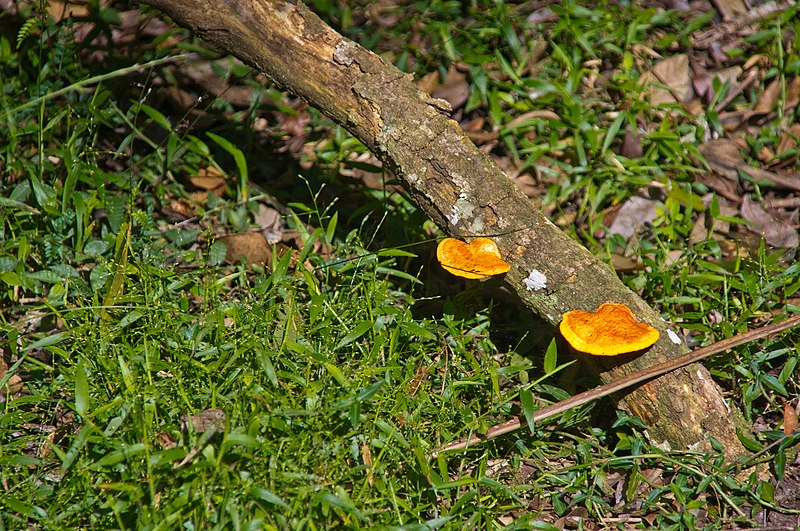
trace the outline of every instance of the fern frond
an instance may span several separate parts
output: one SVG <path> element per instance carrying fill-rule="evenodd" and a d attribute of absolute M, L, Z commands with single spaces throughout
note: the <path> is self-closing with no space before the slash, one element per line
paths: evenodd
<path fill-rule="evenodd" d="M 41 24 L 41 19 L 37 17 L 32 17 L 27 20 L 22 26 L 18 32 L 16 42 L 16 48 L 19 49 L 22 42 L 32 33 L 36 30 L 40 28 Z"/>

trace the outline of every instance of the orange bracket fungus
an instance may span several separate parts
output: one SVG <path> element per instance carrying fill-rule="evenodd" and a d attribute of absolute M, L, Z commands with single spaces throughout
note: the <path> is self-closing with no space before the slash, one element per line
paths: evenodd
<path fill-rule="evenodd" d="M 453 238 L 444 238 L 437 247 L 437 258 L 444 269 L 452 274 L 470 279 L 484 279 L 494 275 L 505 273 L 509 270 L 510 265 L 502 259 L 496 243 L 492 239 L 479 237 L 472 240 L 469 244 Z"/>
<path fill-rule="evenodd" d="M 659 337 L 659 332 L 648 324 L 636 321 L 632 312 L 626 305 L 615 303 L 604 303 L 594 312 L 587 312 L 575 310 L 565 313 L 559 328 L 561 333 L 570 345 L 578 351 L 599 356 L 613 356 L 645 349 L 655 343 Z"/>

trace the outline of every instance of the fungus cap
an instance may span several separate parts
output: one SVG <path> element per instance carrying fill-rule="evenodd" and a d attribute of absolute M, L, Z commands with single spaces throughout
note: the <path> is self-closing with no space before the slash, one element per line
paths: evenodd
<path fill-rule="evenodd" d="M 494 275 L 505 273 L 510 269 L 510 265 L 502 259 L 496 243 L 488 238 L 476 238 L 468 244 L 460 240 L 445 237 L 439 244 L 437 248 L 437 258 L 444 269 L 452 274 L 470 279 L 484 279 Z"/>
<path fill-rule="evenodd" d="M 656 329 L 645 323 L 637 322 L 632 312 L 627 306 L 617 303 L 604 303 L 594 312 L 586 312 L 579 310 L 575 310 L 565 313 L 559 328 L 561 333 L 570 345 L 578 351 L 599 356 L 613 356 L 641 350 L 651 346 L 658 340 L 660 334 Z"/>

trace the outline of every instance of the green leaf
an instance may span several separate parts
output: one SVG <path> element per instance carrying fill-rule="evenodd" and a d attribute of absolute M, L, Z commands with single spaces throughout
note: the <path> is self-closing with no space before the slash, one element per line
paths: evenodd
<path fill-rule="evenodd" d="M 373 396 L 379 392 L 382 387 L 386 384 L 386 380 L 382 379 L 361 390 L 356 398 L 357 401 L 362 402 L 370 400 Z"/>
<path fill-rule="evenodd" d="M 0 273 L 0 282 L 12 287 L 17 286 L 22 286 L 22 282 L 18 274 L 10 271 Z"/>
<path fill-rule="evenodd" d="M 520 401 L 527 424 L 531 434 L 535 434 L 534 423 L 534 416 L 535 412 L 533 396 L 529 388 L 527 387 L 521 387 L 519 393 Z"/>
<path fill-rule="evenodd" d="M 737 437 L 744 447 L 749 450 L 753 452 L 758 452 L 763 449 L 763 445 L 756 440 L 749 434 L 737 429 L 736 431 Z"/>
<path fill-rule="evenodd" d="M 19 49 L 23 41 L 32 33 L 38 29 L 41 25 L 42 20 L 45 20 L 38 16 L 32 16 L 28 18 L 18 31 L 16 41 L 16 48 Z"/>
<path fill-rule="evenodd" d="M 62 461 L 60 472 L 62 476 L 65 475 L 81 452 L 83 448 L 86 444 L 91 433 L 95 431 L 93 426 L 90 424 L 84 424 L 81 428 L 73 441 L 71 446 L 64 454 Z M 50 448 L 54 450 L 58 449 L 56 453 L 61 451 L 57 445 L 52 445 Z"/>
<path fill-rule="evenodd" d="M 256 486 L 252 486 L 248 489 L 248 493 L 252 496 L 268 503 L 280 507 L 287 511 L 291 508 L 279 497 L 270 491 L 262 487 Z"/>
<path fill-rule="evenodd" d="M 75 371 L 75 411 L 82 417 L 87 417 L 89 406 L 90 397 L 89 392 L 89 384 L 85 368 L 82 361 L 78 361 Z"/>
<path fill-rule="evenodd" d="M 428 329 L 421 326 L 414 321 L 408 320 L 410 321 L 403 321 L 400 326 L 409 333 L 414 336 L 424 339 L 432 341 L 436 339 L 436 335 Z"/>
<path fill-rule="evenodd" d="M 779 380 L 779 379 L 771 375 L 767 374 L 763 374 L 761 377 L 763 384 L 767 387 L 780 394 L 784 396 L 788 396 L 788 392 L 784 386 Z"/>
<path fill-rule="evenodd" d="M 785 473 L 786 455 L 786 451 L 782 449 L 776 453 L 773 460 L 773 466 L 775 471 L 775 475 L 778 480 L 783 479 Z"/>
<path fill-rule="evenodd" d="M 785 364 L 778 377 L 779 382 L 784 385 L 788 382 L 791 377 L 795 375 L 795 370 L 798 364 L 798 358 L 792 357 L 787 360 Z"/>
<path fill-rule="evenodd" d="M 338 343 L 335 348 L 338 349 L 351 343 L 365 334 L 372 329 L 374 325 L 372 321 L 366 320 L 361 322 L 350 332 L 343 338 Z"/>
<path fill-rule="evenodd" d="M 93 463 L 89 467 L 90 469 L 95 470 L 110 466 L 117 464 L 146 451 L 148 447 L 143 443 L 135 443 L 135 444 L 124 446 L 120 449 L 111 452 L 99 460 Z"/>
<path fill-rule="evenodd" d="M 127 363 L 122 355 L 118 355 L 118 362 L 123 380 L 124 383 L 128 392 L 132 394 L 135 392 L 134 379 L 133 375 L 129 368 Z"/>
<path fill-rule="evenodd" d="M 331 245 L 333 242 L 338 221 L 338 212 L 335 212 L 329 221 L 325 234 L 325 238 L 324 240 L 326 244 Z"/>
<path fill-rule="evenodd" d="M 232 143 L 226 139 L 218 135 L 211 132 L 205 132 L 208 137 L 233 157 L 239 174 L 238 194 L 239 201 L 247 199 L 246 184 L 249 180 L 247 163 L 243 152 Z"/>
<path fill-rule="evenodd" d="M 224 262 L 227 252 L 227 246 L 223 241 L 219 240 L 215 240 L 211 245 L 209 249 L 208 257 L 209 265 L 216 266 L 220 265 Z"/>
<path fill-rule="evenodd" d="M 349 383 L 347 379 L 344 375 L 342 371 L 335 365 L 331 363 L 327 363 L 326 368 L 333 378 L 338 382 L 340 386 L 346 389 L 349 389 Z"/>
<path fill-rule="evenodd" d="M 144 312 L 137 310 L 133 310 L 125 315 L 120 321 L 114 329 L 118 331 L 125 328 L 139 319 L 144 316 Z"/>
<path fill-rule="evenodd" d="M 31 344 L 26 346 L 23 350 L 28 351 L 54 345 L 60 342 L 67 335 L 63 331 L 43 338 Z"/>
<path fill-rule="evenodd" d="M 396 248 L 380 249 L 376 254 L 380 257 L 405 257 L 416 258 L 417 256 L 416 254 L 400 249 Z"/>
<path fill-rule="evenodd" d="M 554 338 L 550 343 L 546 352 L 544 360 L 544 370 L 546 374 L 551 374 L 556 371 L 557 359 L 557 344 Z"/>
<path fill-rule="evenodd" d="M 775 503 L 775 487 L 771 482 L 767 481 L 759 481 L 756 490 L 758 497 L 763 501 L 767 503 L 771 504 Z"/>
<path fill-rule="evenodd" d="M 607 131 L 605 137 L 601 150 L 601 155 L 605 154 L 609 147 L 616 137 L 622 124 L 627 118 L 627 113 L 620 111 L 618 115 Z"/>
<path fill-rule="evenodd" d="M 135 102 L 133 106 L 134 113 L 140 111 L 147 115 L 151 120 L 162 127 L 165 131 L 172 132 L 172 125 L 166 116 L 158 110 L 144 103 Z"/>

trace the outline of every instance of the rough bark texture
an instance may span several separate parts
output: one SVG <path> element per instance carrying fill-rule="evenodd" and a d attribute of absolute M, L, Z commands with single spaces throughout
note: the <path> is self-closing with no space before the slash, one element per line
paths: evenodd
<path fill-rule="evenodd" d="M 145 0 L 210 43 L 228 51 L 271 77 L 277 84 L 298 95 L 342 125 L 372 150 L 404 183 L 411 196 L 433 221 L 453 236 L 467 239 L 476 235 L 493 235 L 511 268 L 505 280 L 534 312 L 556 326 L 564 312 L 574 309 L 595 310 L 602 302 L 613 301 L 627 304 L 638 318 L 661 331 L 661 337 L 654 347 L 641 356 L 626 356 L 597 371 L 604 383 L 686 352 L 686 346 L 672 342 L 667 334 L 668 324 L 649 306 L 621 283 L 613 271 L 548 221 L 508 177 L 463 134 L 457 123 L 447 118 L 430 97 L 418 90 L 410 77 L 329 28 L 301 2 L 271 0 Z M 739 413 L 728 409 L 720 391 L 703 366 L 695 364 L 644 385 L 621 398 L 619 407 L 644 419 L 652 442 L 665 448 L 707 450 L 709 435 L 721 441 L 729 458 L 745 453 L 735 434 L 736 427 L 747 430 Z M 524 282 L 532 272 L 537 282 Z"/>

